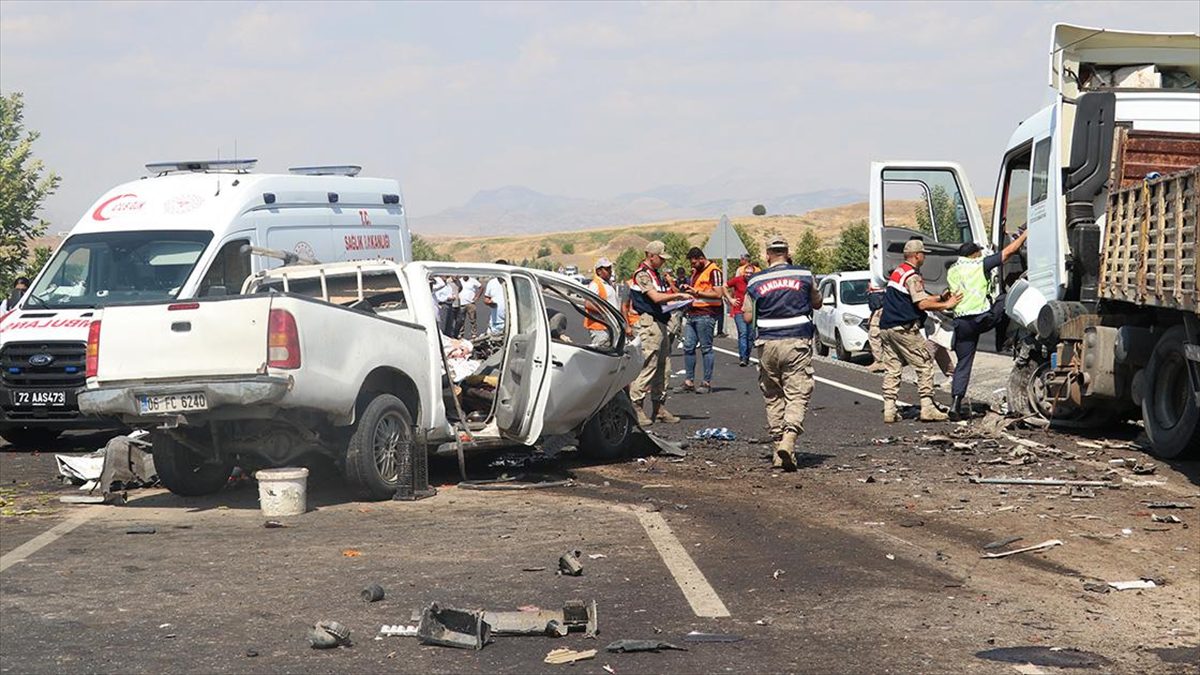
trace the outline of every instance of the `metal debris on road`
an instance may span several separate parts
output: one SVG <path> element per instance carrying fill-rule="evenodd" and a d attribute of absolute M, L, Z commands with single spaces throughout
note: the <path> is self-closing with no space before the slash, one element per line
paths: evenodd
<path fill-rule="evenodd" d="M 520 636 L 541 635 L 553 637 L 565 637 L 573 629 L 582 629 L 585 633 L 585 637 L 593 638 L 599 633 L 597 603 L 593 600 L 585 604 L 581 599 L 566 602 L 561 610 L 503 611 L 484 611 L 483 619 L 491 628 L 492 634 L 498 636 Z"/>
<path fill-rule="evenodd" d="M 352 645 L 350 638 L 351 633 L 349 629 L 338 622 L 329 620 L 322 620 L 317 623 L 309 630 L 308 639 L 311 647 L 315 649 L 327 649 Z"/>
<path fill-rule="evenodd" d="M 733 441 L 737 439 L 736 434 L 727 428 L 723 427 L 719 428 L 706 428 L 695 432 L 694 438 L 702 440 L 710 440 Z"/>
<path fill-rule="evenodd" d="M 583 573 L 583 566 L 579 559 L 582 551 L 576 550 L 565 552 L 559 559 L 558 564 L 559 565 L 558 574 L 566 576 L 581 576 Z"/>
<path fill-rule="evenodd" d="M 1147 501 L 1149 502 L 1143 502 L 1148 509 L 1191 509 L 1195 507 L 1192 504 L 1184 502 L 1157 502 Z"/>
<path fill-rule="evenodd" d="M 602 669 L 611 675 L 615 675 L 615 671 L 610 665 L 606 664 L 602 666 Z"/>
<path fill-rule="evenodd" d="M 565 664 L 574 663 L 580 661 L 593 659 L 597 653 L 596 649 L 579 651 L 566 648 L 557 648 L 549 652 L 544 659 L 544 663 L 551 664 Z"/>
<path fill-rule="evenodd" d="M 999 552 L 1000 553 L 985 553 L 980 557 L 985 558 L 1001 558 L 1021 553 L 1030 552 L 1040 552 L 1054 547 L 1063 545 L 1062 540 L 1048 540 L 1041 543 L 1022 548 Z"/>
<path fill-rule="evenodd" d="M 1118 591 L 1129 590 L 1140 590 L 1156 588 L 1158 585 L 1152 580 L 1142 579 L 1130 581 L 1114 581 L 1108 582 L 1108 585 Z"/>
<path fill-rule="evenodd" d="M 605 647 L 606 651 L 612 653 L 653 652 L 658 652 L 662 650 L 672 650 L 687 651 L 687 648 L 678 646 L 668 642 L 649 640 L 623 639 L 612 642 Z"/>
<path fill-rule="evenodd" d="M 642 430 L 642 434 L 659 449 L 660 454 L 675 457 L 687 457 L 688 454 L 682 445 L 659 436 L 653 432 L 648 430 Z"/>
<path fill-rule="evenodd" d="M 979 484 L 1016 485 L 1045 486 L 1072 486 L 1095 487 L 1112 487 L 1110 483 L 1103 481 L 1075 480 L 1045 479 L 1003 478 L 986 478 L 974 476 L 969 478 L 969 482 Z"/>
<path fill-rule="evenodd" d="M 269 520 L 265 521 L 263 527 L 267 529 L 277 529 L 286 528 L 287 525 L 279 521 Z"/>
<path fill-rule="evenodd" d="M 999 648 L 978 652 L 974 655 L 981 659 L 1016 664 L 1031 664 L 1037 666 L 1064 668 L 1097 668 L 1110 664 L 1109 660 L 1095 654 L 1071 648 L 1036 646 L 1019 646 L 1015 647 Z"/>
<path fill-rule="evenodd" d="M 875 445 L 889 445 L 897 443 L 900 439 L 897 437 L 882 437 L 878 438 L 874 438 L 870 441 Z"/>
<path fill-rule="evenodd" d="M 588 554 L 588 558 L 592 560 L 603 559 L 608 557 L 604 554 L 600 553 L 594 554 Z"/>
<path fill-rule="evenodd" d="M 1173 515 L 1169 515 L 1152 514 L 1152 522 L 1180 524 L 1184 522 L 1181 519 Z"/>
<path fill-rule="evenodd" d="M 138 527 L 134 527 L 127 529 L 125 533 L 134 535 L 141 534 L 156 534 L 156 528 L 147 526 L 140 526 Z"/>
<path fill-rule="evenodd" d="M 371 603 L 384 599 L 385 595 L 384 589 L 378 584 L 371 584 L 362 590 L 359 595 L 364 602 Z"/>
<path fill-rule="evenodd" d="M 531 475 L 522 474 L 516 476 L 491 479 L 461 481 L 457 485 L 460 489 L 482 491 L 512 491 L 568 487 L 574 487 L 577 483 L 572 479 L 557 479 L 539 475 L 529 474 Z"/>
<path fill-rule="evenodd" d="M 444 608 L 433 602 L 425 609 L 421 616 L 417 636 L 422 643 L 456 648 L 480 650 L 491 641 L 491 627 L 483 618 L 483 612 Z"/>
<path fill-rule="evenodd" d="M 385 637 L 416 637 L 418 633 L 418 626 L 414 625 L 402 625 L 404 624 L 386 625 L 380 627 L 379 635 Z"/>
<path fill-rule="evenodd" d="M 1084 582 L 1083 586 L 1084 590 L 1101 594 L 1105 594 L 1109 593 L 1111 589 L 1109 585 L 1105 583 L 1089 582 Z"/>
<path fill-rule="evenodd" d="M 683 639 L 685 642 L 702 643 L 729 643 L 738 642 L 745 639 L 741 636 L 733 634 L 699 632 L 693 630 L 685 635 Z"/>

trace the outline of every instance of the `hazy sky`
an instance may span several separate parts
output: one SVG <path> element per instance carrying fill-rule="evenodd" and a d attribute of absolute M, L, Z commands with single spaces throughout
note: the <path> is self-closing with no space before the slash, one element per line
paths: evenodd
<path fill-rule="evenodd" d="M 1200 3 L 988 2 L 915 4 L 731 3 L 286 3 L 14 2 L 0 1 L 0 91 L 26 93 L 26 123 L 43 134 L 35 150 L 64 181 L 45 209 L 55 231 L 68 229 L 93 199 L 118 182 L 139 177 L 147 161 L 233 155 L 259 157 L 259 169 L 280 170 L 295 164 L 361 163 L 368 174 L 399 177 L 412 214 L 422 215 L 461 203 L 477 190 L 513 184 L 570 196 L 601 198 L 669 183 L 699 183 L 732 168 L 762 176 L 766 193 L 845 187 L 866 191 L 868 161 L 881 158 L 956 159 L 964 163 L 979 195 L 991 195 L 1000 154 L 1013 127 L 1045 102 L 1048 39 L 1053 22 L 1160 31 L 1200 31 Z"/>

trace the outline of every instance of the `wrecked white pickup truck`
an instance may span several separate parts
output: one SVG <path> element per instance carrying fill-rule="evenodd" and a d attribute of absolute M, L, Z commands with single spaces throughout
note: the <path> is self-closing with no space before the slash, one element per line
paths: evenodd
<path fill-rule="evenodd" d="M 618 311 L 577 284 L 549 275 L 510 266 L 362 261 L 280 267 L 249 277 L 239 296 L 108 307 L 93 318 L 87 350 L 87 390 L 79 395 L 80 406 L 86 413 L 118 416 L 130 426 L 152 428 L 153 456 L 160 480 L 174 493 L 190 496 L 212 493 L 223 487 L 235 465 L 247 470 L 310 463 L 314 456 L 333 459 L 360 497 L 385 500 L 396 492 L 406 452 L 440 452 L 534 444 L 550 435 L 577 434 L 580 451 L 602 457 L 621 453 L 633 428 L 632 409 L 623 390 L 637 375 L 633 346 L 626 343 L 623 320 Z M 438 329 L 438 310 L 430 290 L 435 277 L 497 278 L 503 287 L 506 322 L 500 335 L 471 342 L 447 339 Z M 566 328 L 586 315 L 608 326 L 611 348 L 570 341 Z"/>

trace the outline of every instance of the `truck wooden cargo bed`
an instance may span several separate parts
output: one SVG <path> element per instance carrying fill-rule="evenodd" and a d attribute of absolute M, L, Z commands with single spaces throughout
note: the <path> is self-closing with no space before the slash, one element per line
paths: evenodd
<path fill-rule="evenodd" d="M 1110 192 L 1102 254 L 1099 289 L 1099 298 L 1133 303 L 1144 306 L 1176 309 L 1200 314 L 1200 294 L 1197 289 L 1197 236 L 1200 232 L 1197 213 L 1200 208 L 1200 165 L 1152 180 L 1138 182 Z"/>

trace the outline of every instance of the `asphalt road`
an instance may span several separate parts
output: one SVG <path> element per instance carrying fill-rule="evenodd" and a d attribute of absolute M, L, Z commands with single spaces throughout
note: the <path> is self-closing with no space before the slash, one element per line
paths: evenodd
<path fill-rule="evenodd" d="M 1200 578 L 1195 510 L 1175 510 L 1183 524 L 1155 524 L 1144 501 L 1198 501 L 1195 463 L 1160 464 L 1154 477 L 1122 473 L 1117 480 L 1162 483 L 1070 494 L 1059 489 L 974 485 L 963 474 L 1096 479 L 1109 470 L 1106 460 L 1138 452 L 1088 449 L 1078 439 L 1039 431 L 1013 431 L 1041 446 L 1028 464 L 1011 447 L 954 424 L 882 423 L 878 376 L 819 360 L 818 381 L 800 448 L 806 455 L 799 473 L 772 471 L 755 371 L 719 352 L 712 395 L 676 394 L 668 405 L 683 421 L 653 431 L 681 443 L 705 427 L 729 427 L 738 441 L 689 441 L 687 458 L 656 456 L 596 465 L 567 454 L 523 469 L 492 468 L 493 456 L 470 461 L 473 477 L 508 470 L 572 476 L 576 487 L 522 492 L 475 492 L 455 487 L 456 469 L 446 462 L 433 466 L 439 496 L 419 503 L 356 503 L 332 480 L 310 485 L 310 511 L 281 529 L 264 529 L 253 483 L 199 500 L 149 490 L 124 507 L 60 507 L 50 455 L 0 451 L 0 471 L 10 509 L 37 513 L 0 518 L 0 644 L 0 672 L 318 672 L 341 671 L 464 672 L 655 672 L 1005 673 L 1013 665 L 976 656 L 991 649 L 1026 648 L 1025 660 L 1056 658 L 1092 663 L 1102 672 L 1191 673 L 1200 650 Z M 410 623 L 411 612 L 429 603 L 490 609 L 555 608 L 572 598 L 598 601 L 600 638 L 503 637 L 477 653 L 420 645 L 412 638 L 373 639 L 381 624 Z M 306 626 L 327 617 L 352 629 L 355 646 L 327 652 L 307 648 Z M 983 544 L 1016 535 L 1019 547 L 1057 538 L 1062 546 L 993 560 L 980 558 Z M 603 646 L 620 638 L 662 640 L 689 650 L 609 655 Z M 1153 590 L 1098 593 L 1084 585 L 1145 575 L 1167 583 Z M 544 665 L 543 656 L 555 647 L 601 650 L 596 658 L 571 666 Z M 583 551 L 584 575 L 555 576 L 556 558 L 569 548 Z M 740 636 L 738 643 L 692 643 L 684 638 L 692 630 Z M 384 602 L 364 604 L 357 591 L 373 581 L 388 589 Z M 45 544 L 18 562 L 12 552 L 40 537 Z M 959 436 L 970 450 L 953 449 L 935 434 Z M 1105 438 L 1132 438 L 1137 430 L 1117 429 Z M 152 526 L 155 534 L 125 534 L 133 526 Z M 731 340 L 719 339 L 718 348 L 736 350 Z"/>

